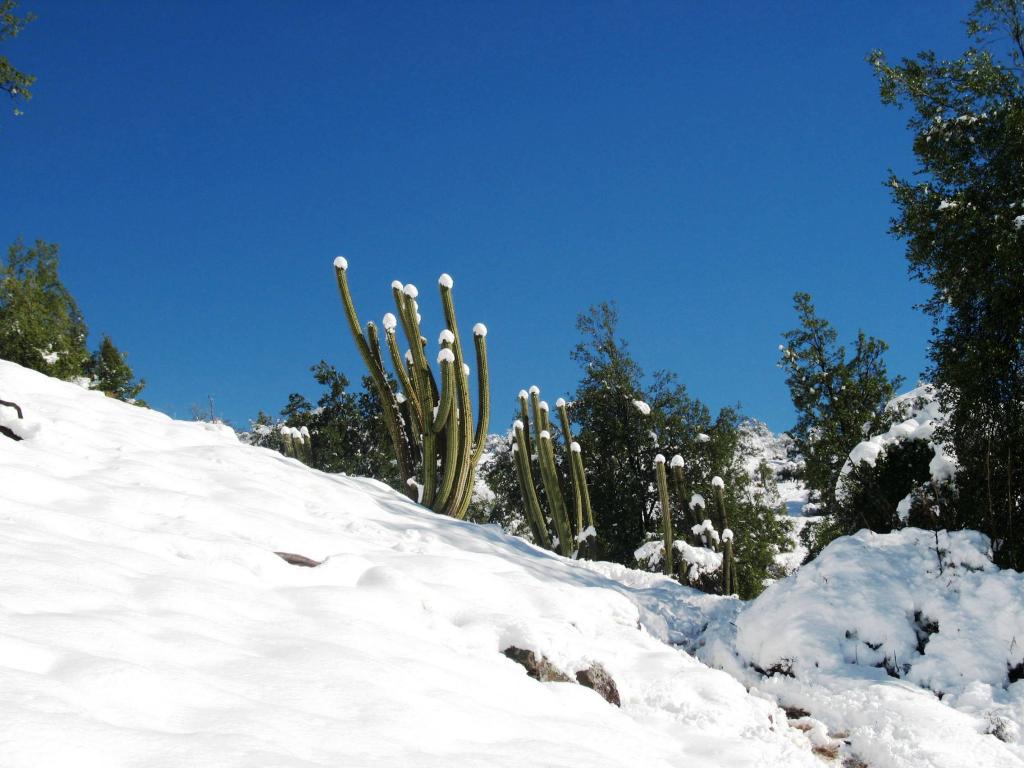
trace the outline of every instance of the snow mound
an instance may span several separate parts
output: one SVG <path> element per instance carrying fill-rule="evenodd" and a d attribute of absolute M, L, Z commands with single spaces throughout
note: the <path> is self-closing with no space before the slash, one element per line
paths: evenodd
<path fill-rule="evenodd" d="M 682 627 L 702 627 L 701 613 L 682 599 L 706 599 L 667 580 L 607 564 L 571 562 L 489 527 L 460 522 L 430 513 L 375 481 L 322 474 L 272 451 L 241 444 L 228 427 L 177 421 L 0 361 L 0 393 L 24 407 L 23 442 L 0 438 L 0 727 L 4 768 L 51 766 L 446 766 L 818 766 L 806 735 L 787 726 L 780 709 L 668 643 Z M 622 700 L 621 709 L 575 683 L 538 683 L 500 652 L 511 645 L 538 652 L 568 674 L 598 661 L 613 676 Z M 274 552 L 301 554 L 323 564 L 296 568 Z"/>
<path fill-rule="evenodd" d="M 885 535 L 865 531 L 833 541 L 814 561 L 772 586 L 740 612 L 736 621 L 733 661 L 721 652 L 728 641 L 703 655 L 726 667 L 737 660 L 751 671 L 747 679 L 788 706 L 804 708 L 835 731 L 849 731 L 852 749 L 870 765 L 1024 765 L 1021 727 L 1024 722 L 1024 638 L 1024 574 L 997 568 L 990 560 L 988 538 L 974 531 L 935 532 L 909 528 Z M 895 727 L 903 730 L 904 744 L 878 742 Z"/>

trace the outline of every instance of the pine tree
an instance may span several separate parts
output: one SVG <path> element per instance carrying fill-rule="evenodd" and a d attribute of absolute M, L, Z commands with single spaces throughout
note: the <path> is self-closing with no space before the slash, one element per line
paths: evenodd
<path fill-rule="evenodd" d="M 70 379 L 82 376 L 89 356 L 86 346 L 87 330 L 84 319 L 75 301 L 59 279 L 58 272 L 59 261 L 57 245 L 38 240 L 29 249 L 19 240 L 9 247 L 7 256 L 0 270 L 0 357 L 57 378 Z"/>
<path fill-rule="evenodd" d="M 880 50 L 868 56 L 878 78 L 883 103 L 913 108 L 908 124 L 918 165 L 914 181 L 890 176 L 889 182 L 899 213 L 892 221 L 892 233 L 905 241 L 910 274 L 933 290 L 923 308 L 934 323 L 930 347 L 931 375 L 950 418 L 943 436 L 952 443 L 961 468 L 955 479 L 960 499 L 960 524 L 981 529 L 992 537 L 997 563 L 1024 569 L 1024 366 L 1024 74 L 1024 4 L 1019 0 L 978 0 L 966 22 L 972 44 L 957 60 L 941 60 L 930 50 L 891 65 Z"/>
<path fill-rule="evenodd" d="M 90 386 L 120 400 L 144 406 L 145 402 L 137 399 L 145 384 L 144 380 L 136 381 L 132 369 L 128 364 L 124 353 L 120 352 L 109 337 L 104 335 L 99 347 L 92 355 L 85 368 L 85 373 L 91 380 Z"/>
<path fill-rule="evenodd" d="M 850 359 L 845 347 L 837 343 L 838 334 L 828 321 L 818 316 L 809 294 L 799 292 L 793 296 L 800 326 L 783 334 L 787 344 L 780 346 L 781 355 L 780 366 L 788 372 L 786 382 L 799 419 L 790 433 L 798 450 L 805 459 L 805 481 L 827 512 L 835 511 L 836 482 L 851 450 L 868 435 L 879 430 L 886 406 L 903 380 L 899 377 L 889 378 L 883 357 L 888 345 L 859 331 Z"/>

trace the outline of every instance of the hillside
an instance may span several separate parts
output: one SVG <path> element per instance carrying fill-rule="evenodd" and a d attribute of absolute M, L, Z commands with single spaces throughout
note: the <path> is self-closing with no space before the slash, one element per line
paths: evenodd
<path fill-rule="evenodd" d="M 228 428 L 181 422 L 0 361 L 0 392 L 25 408 L 23 423 L 4 408 L 2 418 L 26 440 L 0 439 L 0 747 L 5 768 L 25 766 L 478 766 L 707 766 L 818 765 L 805 734 L 789 727 L 776 705 L 748 694 L 739 682 L 659 640 L 659 619 L 645 604 L 659 578 L 625 571 L 625 582 L 531 547 L 494 529 L 453 521 L 422 510 L 375 481 L 324 475 L 270 451 L 242 445 Z M 617 682 L 621 709 L 575 683 L 537 683 L 501 652 L 510 646 L 536 650 L 568 675 L 599 661 Z M 314 569 L 288 565 L 275 551 L 300 554 L 324 562 Z"/>

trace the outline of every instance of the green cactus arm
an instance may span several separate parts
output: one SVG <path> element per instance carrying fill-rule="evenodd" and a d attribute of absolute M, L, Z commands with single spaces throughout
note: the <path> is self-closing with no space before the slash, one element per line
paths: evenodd
<path fill-rule="evenodd" d="M 580 485 L 585 485 L 585 478 L 582 482 L 577 472 L 576 462 L 574 458 L 574 442 L 565 399 L 559 398 L 556 402 L 556 409 L 558 413 L 566 455 L 566 462 L 571 470 L 570 474 L 572 481 L 574 496 L 574 507 L 576 514 L 576 526 L 575 533 L 577 537 L 582 533 L 584 526 L 584 520 L 583 497 Z"/>
<path fill-rule="evenodd" d="M 549 431 L 545 430 L 540 433 L 538 444 L 538 455 L 541 471 L 541 478 L 552 514 L 559 540 L 559 548 L 562 554 L 567 557 L 571 556 L 574 550 L 574 542 L 563 497 L 559 483 L 552 442 Z"/>
<path fill-rule="evenodd" d="M 482 323 L 478 323 L 473 327 L 474 342 L 476 357 L 478 410 L 477 417 L 477 425 L 474 440 L 475 445 L 472 458 L 474 470 L 477 465 L 483 452 L 486 440 L 490 414 L 489 379 L 486 338 L 488 329 Z"/>
<path fill-rule="evenodd" d="M 409 404 L 409 408 L 414 421 L 413 428 L 418 431 L 423 429 L 422 409 L 414 386 L 411 380 L 409 370 L 404 363 L 399 348 L 394 324 L 395 320 L 394 315 L 385 315 L 384 323 L 385 329 L 385 337 L 392 365 L 395 371 L 403 392 Z"/>
<path fill-rule="evenodd" d="M 534 438 L 538 444 L 536 450 L 539 456 L 540 451 L 539 444 L 541 434 L 544 430 L 540 407 L 540 389 L 535 385 L 530 388 L 529 393 L 531 413 L 534 429 Z"/>
<path fill-rule="evenodd" d="M 673 547 L 674 539 L 671 515 L 671 509 L 665 467 L 665 457 L 659 453 L 655 458 L 655 462 L 659 499 L 661 506 L 663 537 L 665 550 L 663 560 L 664 574 L 671 577 L 674 573 L 674 556 Z"/>
<path fill-rule="evenodd" d="M 454 337 L 453 350 L 455 357 L 456 395 L 458 435 L 457 465 L 453 491 L 445 511 L 451 516 L 461 519 L 465 514 L 471 498 L 475 467 L 472 463 L 473 437 L 472 410 L 464 357 L 452 297 L 453 280 L 445 274 L 439 278 L 439 287 L 446 326 Z"/>
<path fill-rule="evenodd" d="M 375 365 L 366 340 L 363 336 L 360 323 L 353 303 L 347 280 L 347 261 L 342 257 L 337 257 L 334 264 L 337 281 L 346 317 L 354 340 L 378 393 L 384 413 L 385 424 L 392 442 L 401 479 L 412 499 L 414 491 L 408 490 L 406 483 L 412 475 L 411 462 L 399 419 L 397 404 L 382 368 Z"/>
<path fill-rule="evenodd" d="M 514 433 L 517 444 L 516 458 L 519 469 L 520 485 L 521 492 L 529 514 L 533 517 L 541 538 L 538 543 L 546 549 L 551 549 L 551 542 L 546 523 L 536 494 L 535 483 L 530 466 L 530 454 L 526 442 L 526 428 L 522 422 L 517 422 L 514 426 Z"/>
<path fill-rule="evenodd" d="M 519 420 L 524 424 L 524 433 L 528 458 L 533 455 L 532 445 L 530 435 L 530 426 L 531 422 L 528 409 L 529 396 L 526 390 L 520 390 L 518 397 L 518 402 L 520 410 L 520 415 Z"/>
<path fill-rule="evenodd" d="M 576 470 L 582 497 L 582 501 L 588 527 L 593 527 L 596 531 L 590 499 L 589 490 L 586 479 L 585 469 L 582 458 L 581 451 L 578 450 L 579 444 L 575 442 L 572 445 L 572 457 Z"/>
<path fill-rule="evenodd" d="M 281 439 L 284 455 L 290 458 L 295 458 L 296 454 L 293 440 L 291 435 L 287 428 L 281 430 Z"/>
<path fill-rule="evenodd" d="M 438 363 L 441 369 L 442 381 L 440 400 L 436 415 L 433 420 L 433 428 L 435 432 L 441 432 L 445 427 L 451 417 L 454 398 L 454 356 L 449 347 L 445 345 L 439 353 L 438 358 Z M 443 353 L 447 350 L 450 356 Z"/>
<path fill-rule="evenodd" d="M 723 563 L 722 574 L 722 594 L 732 594 L 733 582 L 733 571 L 732 553 L 733 545 L 731 537 L 722 542 Z M 712 480 L 712 488 L 721 528 L 723 535 L 728 528 L 728 521 L 724 495 L 724 483 L 720 477 L 716 476 Z"/>

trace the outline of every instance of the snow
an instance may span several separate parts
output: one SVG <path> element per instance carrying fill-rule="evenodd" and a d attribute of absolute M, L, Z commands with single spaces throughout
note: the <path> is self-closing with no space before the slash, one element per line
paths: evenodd
<path fill-rule="evenodd" d="M 549 406 L 547 402 L 545 401 L 540 401 L 538 405 L 539 409 L 544 412 L 548 412 L 549 410 Z"/>
<path fill-rule="evenodd" d="M 448 348 L 443 348 L 438 352 L 437 359 L 437 363 L 440 364 L 445 362 L 450 363 L 455 363 L 455 356 L 453 351 Z"/>
<path fill-rule="evenodd" d="M 702 508 L 706 508 L 706 503 L 705 499 L 702 494 L 696 493 L 692 493 L 690 501 L 689 506 L 692 511 L 698 507 Z"/>
<path fill-rule="evenodd" d="M 398 280 L 394 280 L 391 284 L 392 289 L 400 292 L 404 292 L 404 284 Z"/>
<path fill-rule="evenodd" d="M 470 369 L 469 365 L 464 363 L 462 367 L 463 374 L 465 377 L 469 377 L 471 373 L 471 369 Z"/>
<path fill-rule="evenodd" d="M 845 498 L 844 479 L 857 463 L 864 462 L 873 467 L 886 448 L 906 440 L 920 439 L 928 441 L 933 453 L 929 468 L 932 479 L 939 482 L 951 480 L 957 469 L 956 459 L 943 444 L 932 441 L 933 432 L 944 422 L 945 417 L 933 387 L 929 385 L 922 385 L 894 399 L 887 406 L 887 410 L 896 413 L 910 413 L 905 419 L 892 425 L 885 433 L 873 436 L 855 446 L 843 468 L 836 489 L 839 499 Z"/>
<path fill-rule="evenodd" d="M 405 295 L 413 299 L 417 298 L 418 294 L 418 290 L 415 285 L 410 283 L 404 286 L 403 291 Z"/>
<path fill-rule="evenodd" d="M 577 453 L 581 453 L 581 447 L 579 443 L 575 441 L 573 441 L 570 446 L 572 452 Z"/>
<path fill-rule="evenodd" d="M 542 430 L 539 435 L 541 440 L 549 440 L 551 439 L 550 432 L 547 430 Z"/>
<path fill-rule="evenodd" d="M 650 405 L 645 402 L 641 400 L 632 400 L 632 403 L 634 406 L 642 415 L 646 416 L 650 415 L 651 410 Z"/>
<path fill-rule="evenodd" d="M 179 421 L 0 361 L 0 392 L 24 406 L 23 442 L 0 439 L 0 721 L 3 767 L 354 766 L 643 766 L 818 766 L 806 734 L 788 727 L 783 712 L 723 672 L 704 665 L 668 642 L 723 616 L 735 605 L 614 564 L 569 561 L 499 531 L 433 514 L 376 481 L 320 473 L 275 452 L 242 444 L 227 426 Z M 512 644 L 539 652 L 568 674 L 599 661 L 619 685 L 621 709 L 575 683 L 538 683 L 500 652 Z M 288 565 L 277 550 L 324 561 L 315 569 Z"/>
<path fill-rule="evenodd" d="M 711 485 L 716 488 L 722 489 L 725 485 L 723 479 L 719 476 L 715 475 L 711 481 Z"/>
<path fill-rule="evenodd" d="M 1024 228 L 1024 215 L 1017 215 L 1013 220 L 1013 224 L 1016 229 L 1020 229 Z"/>
<path fill-rule="evenodd" d="M 654 464 L 664 464 L 666 460 L 665 455 L 658 453 L 654 458 Z"/>
<path fill-rule="evenodd" d="M 566 406 L 566 402 L 564 398 L 559 397 L 556 401 L 556 408 L 560 409 L 565 407 Z"/>
<path fill-rule="evenodd" d="M 482 323 L 476 323 L 473 327 L 473 332 L 474 336 L 486 337 L 488 332 L 486 325 Z"/>
<path fill-rule="evenodd" d="M 343 271 L 347 270 L 348 266 L 348 262 L 346 258 L 340 255 L 335 258 L 333 264 L 336 269 Z"/>
<path fill-rule="evenodd" d="M 529 398 L 528 393 L 524 390 L 521 389 L 518 394 L 518 399 L 524 401 L 528 400 Z"/>
<path fill-rule="evenodd" d="M 672 458 L 670 463 L 670 467 L 674 468 L 678 467 L 681 468 L 685 467 L 685 463 L 683 457 L 676 453 Z"/>
<path fill-rule="evenodd" d="M 386 332 L 393 332 L 397 326 L 397 320 L 394 314 L 389 312 L 384 315 L 382 321 L 383 326 Z"/>
<path fill-rule="evenodd" d="M 446 289 L 452 289 L 454 284 L 453 278 L 447 273 L 442 273 L 438 279 L 439 286 Z"/>
<path fill-rule="evenodd" d="M 529 394 L 532 395 L 539 395 L 540 391 L 539 387 L 535 385 L 534 385 L 529 388 Z"/>
<path fill-rule="evenodd" d="M 759 598 L 738 612 L 733 639 L 725 631 L 714 640 L 705 637 L 703 657 L 724 667 L 739 663 L 738 675 L 787 706 L 800 707 L 834 732 L 848 732 L 849 749 L 870 766 L 1024 766 L 1024 746 L 1020 741 L 1024 712 L 1024 682 L 1011 682 L 1007 672 L 1024 661 L 1024 574 L 997 569 L 990 560 L 988 539 L 975 531 L 933 532 L 910 528 L 884 535 L 865 531 L 833 541 L 818 557 L 795 574 L 770 586 Z M 755 673 L 754 668 L 781 671 L 767 678 Z M 1006 743 L 989 734 L 999 732 Z"/>

